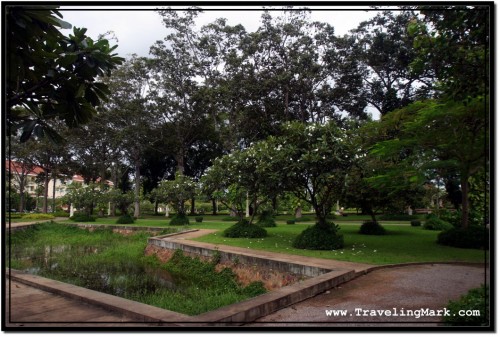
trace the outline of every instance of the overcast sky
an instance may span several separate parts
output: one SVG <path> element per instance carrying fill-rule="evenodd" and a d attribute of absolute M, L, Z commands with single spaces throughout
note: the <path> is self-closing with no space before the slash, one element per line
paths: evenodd
<path fill-rule="evenodd" d="M 150 47 L 158 40 L 162 40 L 167 34 L 166 30 L 158 13 L 154 12 L 154 7 L 118 7 L 108 6 L 104 7 L 88 6 L 61 6 L 60 11 L 64 20 L 77 27 L 84 27 L 88 29 L 87 34 L 94 39 L 99 35 L 109 31 L 113 31 L 118 40 L 118 46 L 117 52 L 124 57 L 135 52 L 140 56 L 148 56 Z M 312 11 L 311 16 L 313 21 L 327 22 L 333 26 L 337 35 L 344 35 L 351 29 L 356 28 L 359 23 L 374 16 L 376 12 L 365 7 L 355 7 L 324 6 L 320 7 L 309 7 Z M 212 22 L 218 17 L 227 17 L 229 25 L 243 24 L 247 31 L 255 31 L 260 24 L 261 6 L 218 7 L 210 6 L 200 6 L 208 9 L 196 19 L 199 26 Z M 66 29 L 65 34 L 70 34 Z"/>

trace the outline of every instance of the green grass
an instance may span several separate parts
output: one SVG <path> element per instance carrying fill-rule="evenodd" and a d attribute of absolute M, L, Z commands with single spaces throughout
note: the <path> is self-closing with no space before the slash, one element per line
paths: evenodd
<path fill-rule="evenodd" d="M 203 223 L 195 223 L 194 216 L 190 216 L 191 224 L 183 228 L 202 229 L 216 229 L 218 232 L 196 239 L 197 241 L 218 244 L 223 244 L 260 250 L 347 261 L 374 264 L 386 264 L 416 262 L 485 262 L 485 252 L 481 250 L 456 248 L 438 245 L 437 240 L 438 231 L 429 231 L 419 227 L 412 227 L 409 221 L 379 221 L 387 230 L 388 234 L 384 236 L 372 236 L 357 234 L 363 220 L 368 220 L 370 216 L 354 215 L 339 218 L 333 221 L 341 226 L 341 231 L 344 235 L 345 249 L 334 251 L 316 251 L 297 249 L 291 246 L 294 238 L 306 228 L 314 223 L 310 221 L 287 225 L 285 221 L 294 217 L 290 215 L 281 215 L 276 217 L 278 226 L 273 228 L 267 228 L 268 237 L 261 239 L 229 238 L 222 237 L 222 231 L 235 223 L 233 222 L 220 220 L 228 215 L 204 215 Z M 168 218 L 161 216 L 148 216 L 137 220 L 134 226 L 147 226 L 176 228 L 168 225 Z M 96 224 L 106 224 L 115 225 L 116 217 L 97 219 Z M 308 214 L 304 216 L 312 220 L 314 216 Z"/>
<path fill-rule="evenodd" d="M 386 264 L 416 262 L 485 262 L 485 251 L 473 249 L 464 249 L 442 246 L 436 243 L 438 232 L 425 230 L 418 227 L 412 227 L 408 224 L 399 225 L 394 222 L 388 224 L 382 223 L 387 230 L 387 235 L 381 236 L 373 236 L 358 234 L 360 224 L 348 224 L 338 221 L 341 226 L 341 232 L 344 236 L 345 245 L 343 249 L 334 251 L 317 251 L 292 248 L 293 239 L 308 226 L 303 224 L 287 225 L 280 225 L 274 228 L 268 228 L 268 237 L 260 239 L 226 238 L 222 236 L 222 232 L 218 232 L 195 239 L 197 241 L 218 244 L 222 244 L 246 248 L 321 258 L 372 264 Z"/>

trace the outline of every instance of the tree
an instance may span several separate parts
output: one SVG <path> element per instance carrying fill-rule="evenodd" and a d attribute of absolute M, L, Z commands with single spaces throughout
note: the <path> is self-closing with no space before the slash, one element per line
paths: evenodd
<path fill-rule="evenodd" d="M 13 140 L 11 135 L 8 143 L 9 147 L 10 159 L 7 164 L 8 166 L 9 176 L 17 186 L 19 195 L 19 204 L 17 205 L 19 212 L 23 213 L 26 208 L 26 197 L 25 188 L 29 174 L 33 171 L 35 167 L 32 156 L 33 156 L 31 148 L 25 144 L 20 144 Z"/>
<path fill-rule="evenodd" d="M 105 114 L 109 114 L 108 121 L 110 127 L 108 132 L 112 134 L 112 138 L 119 144 L 119 148 L 134 171 L 135 204 L 134 217 L 140 217 L 140 196 L 141 180 L 140 169 L 143 155 L 147 149 L 151 147 L 155 140 L 151 137 L 152 131 L 156 125 L 156 121 L 148 103 L 147 96 L 150 78 L 148 60 L 132 54 L 132 57 L 119 67 L 107 81 L 112 93 L 109 98 L 109 101 L 103 108 Z"/>
<path fill-rule="evenodd" d="M 405 157 L 401 165 L 395 166 L 391 170 L 387 170 L 384 177 L 392 177 L 392 172 L 396 172 L 400 175 L 407 175 L 410 180 L 417 181 L 426 172 L 437 168 L 446 172 L 459 172 L 461 188 L 462 227 L 467 229 L 469 220 L 469 181 L 471 177 L 483 169 L 488 156 L 488 148 L 489 138 L 484 110 L 484 99 L 478 98 L 465 105 L 460 102 L 449 101 L 441 102 L 434 100 L 414 103 L 405 110 L 415 111 L 415 115 L 407 119 L 402 125 L 402 131 L 399 138 L 378 142 L 372 151 L 372 155 L 380 155 L 385 158 L 398 156 L 407 149 L 415 149 L 414 153 Z M 395 111 L 391 114 L 401 113 L 401 111 Z"/>
<path fill-rule="evenodd" d="M 6 9 L 6 33 L 8 65 L 6 89 L 7 123 L 11 134 L 15 134 L 17 129 L 22 129 L 21 142 L 28 140 L 33 134 L 39 136 L 45 135 L 54 140 L 61 140 L 60 136 L 50 125 L 53 120 L 62 119 L 68 127 L 74 127 L 89 121 L 95 113 L 95 109 L 109 94 L 108 87 L 97 78 L 104 76 L 109 76 L 112 70 L 124 60 L 113 53 L 117 46 L 110 47 L 108 40 L 101 38 L 95 41 L 85 35 L 86 28 L 73 28 L 73 35 L 64 36 L 59 29 L 64 28 L 72 28 L 70 24 L 61 20 L 62 16 L 57 10 L 58 6 L 18 5 L 8 5 Z M 22 106 L 24 110 L 15 109 Z"/>
<path fill-rule="evenodd" d="M 86 186 L 77 183 L 73 183 L 67 186 L 67 193 L 62 197 L 64 202 L 68 204 L 72 204 L 78 209 L 83 209 L 85 214 L 90 217 L 96 204 L 100 202 L 104 201 L 104 192 L 97 185 L 92 183 Z"/>
<path fill-rule="evenodd" d="M 411 68 L 410 65 L 417 59 L 418 54 L 413 45 L 415 37 L 408 33 L 408 25 L 412 22 L 419 22 L 416 13 L 408 8 L 395 15 L 393 11 L 385 11 L 378 14 L 373 18 L 360 24 L 357 28 L 351 31 L 351 35 L 343 38 L 352 42 L 344 45 L 350 58 L 357 59 L 360 65 L 359 69 L 363 82 L 364 87 L 358 100 L 366 101 L 382 115 L 399 108 L 403 107 L 416 100 L 428 97 L 433 84 L 433 72 L 422 68 Z"/>
<path fill-rule="evenodd" d="M 193 198 L 196 192 L 197 185 L 192 179 L 177 172 L 174 180 L 163 180 L 159 185 L 154 193 L 159 200 L 166 203 L 166 204 L 171 203 L 173 206 L 178 216 L 184 217 L 187 213 L 185 203 Z"/>
<path fill-rule="evenodd" d="M 281 172 L 285 190 L 292 192 L 296 197 L 311 205 L 314 209 L 320 226 L 327 224 L 326 216 L 330 213 L 334 203 L 342 194 L 345 183 L 345 177 L 352 162 L 353 155 L 349 149 L 344 131 L 338 128 L 334 122 L 323 125 L 315 124 L 306 125 L 295 122 L 284 126 L 283 133 L 278 139 L 277 149 L 282 152 L 280 158 Z"/>

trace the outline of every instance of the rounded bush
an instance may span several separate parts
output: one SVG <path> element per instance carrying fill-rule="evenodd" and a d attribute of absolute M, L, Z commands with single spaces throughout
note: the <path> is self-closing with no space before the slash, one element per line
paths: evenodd
<path fill-rule="evenodd" d="M 77 222 L 95 222 L 96 220 L 96 218 L 90 215 L 88 215 L 84 213 L 74 213 L 74 214 L 71 218 L 70 216 L 70 220 Z"/>
<path fill-rule="evenodd" d="M 450 246 L 460 248 L 487 249 L 489 249 L 488 233 L 488 229 L 478 226 L 471 226 L 465 229 L 459 228 L 452 228 L 442 232 L 438 236 L 438 243 L 442 245 Z"/>
<path fill-rule="evenodd" d="M 452 229 L 454 227 L 451 224 L 434 216 L 435 217 L 430 217 L 426 220 L 424 225 L 423 228 L 429 230 L 440 230 L 440 231 Z"/>
<path fill-rule="evenodd" d="M 365 221 L 361 226 L 359 232 L 360 234 L 371 235 L 385 235 L 386 231 L 384 227 L 382 226 L 377 222 L 369 221 Z"/>
<path fill-rule="evenodd" d="M 197 223 L 201 223 L 203 221 L 203 217 L 199 216 L 197 216 L 196 218 L 195 216 L 195 220 Z"/>
<path fill-rule="evenodd" d="M 131 224 L 135 222 L 134 218 L 129 214 L 123 214 L 117 219 L 116 224 Z"/>
<path fill-rule="evenodd" d="M 422 226 L 421 225 L 421 221 L 419 220 L 412 220 L 411 222 L 411 226 L 416 227 Z"/>
<path fill-rule="evenodd" d="M 181 226 L 188 225 L 190 224 L 189 219 L 186 214 L 177 214 L 173 216 L 169 224 L 173 226 Z"/>
<path fill-rule="evenodd" d="M 315 225 L 309 227 L 296 237 L 293 243 L 293 247 L 302 249 L 325 250 L 330 250 L 343 248 L 344 244 L 343 235 L 338 233 L 339 227 L 332 223 L 328 223 L 321 225 L 317 223 Z"/>
<path fill-rule="evenodd" d="M 276 223 L 274 219 L 273 215 L 271 211 L 263 211 L 259 217 L 259 218 L 256 224 L 259 226 L 264 227 L 276 227 Z"/>
<path fill-rule="evenodd" d="M 262 238 L 267 236 L 267 231 L 263 228 L 259 226 L 250 223 L 245 218 L 234 225 L 226 229 L 223 233 L 223 237 L 242 238 Z"/>
<path fill-rule="evenodd" d="M 286 223 L 289 224 L 295 224 L 295 220 L 287 220 Z"/>

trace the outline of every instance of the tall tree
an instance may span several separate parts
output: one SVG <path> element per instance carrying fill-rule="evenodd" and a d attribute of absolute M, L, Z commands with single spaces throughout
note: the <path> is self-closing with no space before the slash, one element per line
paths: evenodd
<path fill-rule="evenodd" d="M 408 33 L 408 25 L 418 20 L 416 13 L 409 9 L 396 12 L 390 11 L 384 11 L 376 15 L 373 19 L 363 22 L 355 29 L 351 31 L 351 36 L 345 38 L 354 42 L 344 46 L 350 50 L 351 56 L 359 60 L 362 66 L 361 71 L 364 89 L 361 98 L 374 108 L 382 115 L 394 110 L 405 106 L 414 101 L 428 96 L 433 82 L 433 71 L 427 71 L 423 68 L 413 68 L 409 66 L 417 59 L 418 53 L 413 46 L 414 36 Z"/>
<path fill-rule="evenodd" d="M 130 165 L 133 169 L 135 195 L 134 208 L 134 217 L 140 217 L 140 198 L 141 180 L 140 169 L 144 153 L 152 144 L 154 140 L 151 137 L 151 131 L 157 124 L 153 114 L 151 111 L 147 101 L 147 94 L 150 78 L 148 60 L 134 55 L 115 71 L 109 81 L 109 86 L 112 93 L 108 102 L 104 108 L 109 119 L 108 120 L 111 126 L 108 132 L 113 133 L 113 138 L 119 142 L 121 151 Z"/>

